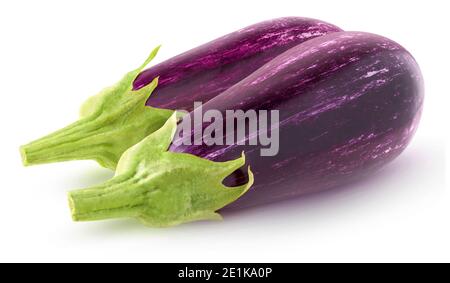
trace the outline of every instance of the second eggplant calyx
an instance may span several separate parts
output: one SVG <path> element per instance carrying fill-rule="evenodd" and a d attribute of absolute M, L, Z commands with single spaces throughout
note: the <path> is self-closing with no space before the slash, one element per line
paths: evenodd
<path fill-rule="evenodd" d="M 126 151 L 121 158 L 118 164 L 115 176 L 109 181 L 95 187 L 69 192 L 69 200 L 72 216 L 75 221 L 87 221 L 117 218 L 136 218 L 146 225 L 154 227 L 165 227 L 198 220 L 215 219 L 222 219 L 217 210 L 236 200 L 248 190 L 253 184 L 253 174 L 248 167 L 249 183 L 238 187 L 228 187 L 222 184 L 224 179 L 236 170 L 245 165 L 245 156 L 226 162 L 213 162 L 187 153 L 175 153 L 167 151 L 175 133 L 177 125 L 176 113 L 167 120 L 163 127 Z"/>

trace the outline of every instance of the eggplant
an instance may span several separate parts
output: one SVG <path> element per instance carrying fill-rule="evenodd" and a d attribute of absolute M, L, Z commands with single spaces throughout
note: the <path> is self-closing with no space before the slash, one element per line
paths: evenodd
<path fill-rule="evenodd" d="M 232 109 L 251 110 L 279 110 L 279 153 L 275 156 L 261 156 L 259 149 L 247 144 L 250 134 L 246 136 L 246 145 L 172 145 L 169 151 L 189 153 L 214 161 L 222 161 L 236 158 L 244 150 L 255 177 L 253 188 L 241 198 L 227 206 L 224 210 L 238 209 L 268 203 L 314 192 L 318 192 L 349 183 L 373 172 L 398 156 L 406 147 L 416 130 L 422 109 L 424 92 L 421 72 L 414 58 L 400 45 L 386 38 L 373 34 L 358 32 L 339 32 L 311 40 L 295 47 L 277 57 L 243 80 L 204 105 L 202 111 Z M 246 182 L 246 173 L 239 169 L 224 181 L 229 186 L 237 186 Z"/>
<path fill-rule="evenodd" d="M 154 50 L 146 61 L 137 69 L 126 74 L 124 78 L 115 85 L 104 90 L 86 101 L 80 110 L 80 120 L 56 132 L 21 147 L 22 158 L 24 165 L 29 165 L 72 160 L 94 159 L 103 167 L 115 169 L 118 161 L 124 151 L 161 127 L 175 110 L 191 111 L 194 101 L 206 102 L 247 76 L 278 55 L 292 47 L 313 38 L 341 30 L 336 26 L 317 20 L 295 17 L 266 21 L 240 30 L 198 47 L 159 64 L 147 70 L 142 71 L 156 54 L 159 48 Z M 148 107 L 143 107 L 147 103 Z"/>
<path fill-rule="evenodd" d="M 318 20 L 296 17 L 285 17 L 258 23 L 229 34 L 165 61 L 140 73 L 132 85 L 136 90 L 150 83 L 155 77 L 159 77 L 158 86 L 147 101 L 147 105 L 164 109 L 192 111 L 194 101 L 205 102 L 216 96 L 252 73 L 278 55 L 299 44 L 316 37 L 343 30 L 335 26 Z"/>
<path fill-rule="evenodd" d="M 122 217 L 133 217 L 150 226 L 169 226 L 191 221 L 220 218 L 219 212 L 241 209 L 321 191 L 347 184 L 370 174 L 395 158 L 406 148 L 417 128 L 422 109 L 424 92 L 421 72 L 414 58 L 400 45 L 384 37 L 362 32 L 337 32 L 313 39 L 289 49 L 202 106 L 189 113 L 178 126 L 174 115 L 158 130 L 125 152 L 119 162 L 115 177 L 106 183 L 87 189 L 74 191 L 69 194 L 72 216 L 75 221 L 95 220 Z M 221 123 L 235 123 L 225 113 L 230 110 L 248 110 L 278 110 L 279 121 L 264 134 L 259 127 L 245 134 L 245 144 L 219 145 L 196 144 L 192 142 L 198 135 L 197 128 L 204 130 L 212 123 L 195 122 L 196 114 L 212 110 L 220 112 Z M 250 138 L 279 131 L 278 154 L 271 156 L 261 156 L 262 145 L 250 145 Z M 184 131 L 185 121 L 194 126 L 192 131 Z M 239 129 L 235 127 L 235 131 L 225 133 L 224 139 Z"/>

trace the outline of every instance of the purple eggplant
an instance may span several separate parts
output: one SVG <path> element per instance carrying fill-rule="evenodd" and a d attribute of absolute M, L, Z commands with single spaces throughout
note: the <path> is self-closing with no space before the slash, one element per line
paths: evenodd
<path fill-rule="evenodd" d="M 338 32 L 313 39 L 292 48 L 272 60 L 201 107 L 197 107 L 177 125 L 175 114 L 158 130 L 125 152 L 118 164 L 115 177 L 100 185 L 87 189 L 74 191 L 68 194 L 73 220 L 84 221 L 124 217 L 136 218 L 149 226 L 169 226 L 191 221 L 220 218 L 219 212 L 245 208 L 333 188 L 364 177 L 392 160 L 403 151 L 413 136 L 419 122 L 423 100 L 423 82 L 420 70 L 414 58 L 400 45 L 384 37 L 360 32 Z M 244 144 L 220 145 L 194 144 L 199 136 L 198 128 L 206 131 L 213 123 L 226 124 L 223 129 L 237 122 L 226 115 L 229 110 L 256 111 L 278 111 L 278 121 L 265 131 L 261 124 L 255 129 L 249 123 Z M 279 137 L 277 154 L 262 157 L 263 144 L 250 145 L 251 138 L 273 135 L 277 132 Z M 219 113 L 214 122 L 196 122 L 196 115 L 209 112 Z M 223 142 L 237 131 L 243 128 L 233 127 L 235 131 L 226 131 Z M 193 125 L 194 130 L 186 131 L 186 124 Z M 189 141 L 194 145 L 181 143 Z"/>
<path fill-rule="evenodd" d="M 117 84 L 92 97 L 82 106 L 80 120 L 56 132 L 21 147 L 21 152 L 24 165 L 30 165 L 71 160 L 90 159 L 95 160 L 104 167 L 115 169 L 118 161 L 124 151 L 161 127 L 175 110 L 192 110 L 193 101 L 206 102 L 250 74 L 273 58 L 292 47 L 313 38 L 341 30 L 337 27 L 317 20 L 294 17 L 266 21 L 235 32 L 208 43 L 161 63 L 141 73 L 148 62 L 156 55 L 157 49 L 153 51 L 148 59 L 137 69 L 130 72 Z M 144 107 L 146 102 L 149 107 Z"/>
<path fill-rule="evenodd" d="M 238 158 L 243 150 L 254 174 L 255 182 L 251 190 L 223 210 L 230 210 L 253 206 L 329 189 L 361 178 L 392 160 L 404 150 L 415 132 L 421 113 L 423 98 L 423 82 L 420 70 L 412 55 L 398 44 L 386 38 L 372 34 L 357 32 L 340 32 L 323 36 L 301 44 L 280 55 L 249 76 L 204 105 L 202 111 L 214 109 L 222 111 L 225 117 L 225 110 L 232 109 L 251 110 L 279 110 L 279 153 L 275 156 L 260 156 L 260 147 L 248 145 L 248 139 L 253 133 L 247 135 L 246 145 L 172 145 L 169 151 L 189 153 L 214 161 L 224 161 Z M 238 186 L 247 182 L 246 172 L 241 169 L 235 172 L 224 181 L 228 186 Z"/>
<path fill-rule="evenodd" d="M 335 26 L 318 20 L 296 17 L 287 17 L 262 22 L 242 29 L 224 36 L 172 58 L 142 72 L 133 83 L 134 89 L 138 89 L 150 83 L 155 77 L 159 77 L 158 85 L 147 102 L 149 106 L 166 109 L 192 111 L 194 101 L 205 102 L 216 96 L 252 73 L 278 55 L 295 46 L 313 38 L 342 30 Z"/>

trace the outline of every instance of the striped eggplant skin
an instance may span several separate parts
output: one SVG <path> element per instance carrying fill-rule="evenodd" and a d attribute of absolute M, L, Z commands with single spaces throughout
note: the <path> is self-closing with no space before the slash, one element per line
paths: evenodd
<path fill-rule="evenodd" d="M 227 109 L 279 110 L 280 120 L 279 129 L 280 145 L 278 155 L 271 157 L 260 157 L 260 146 L 239 145 L 225 146 L 176 146 L 172 144 L 170 151 L 189 153 L 215 161 L 230 160 L 239 156 L 244 150 L 255 177 L 254 186 L 238 200 L 223 209 L 225 211 L 250 207 L 341 186 L 362 178 L 394 159 L 404 150 L 416 130 L 421 114 L 424 91 L 421 72 L 414 58 L 400 45 L 386 38 L 373 34 L 358 32 L 339 32 L 312 39 L 283 53 L 246 78 L 203 106 L 203 111 L 216 109 L 222 112 Z M 245 170 L 238 170 L 226 179 L 225 183 L 230 186 L 242 184 L 246 179 Z"/>
<path fill-rule="evenodd" d="M 298 17 L 287 17 L 262 22 L 229 34 L 172 58 L 142 72 L 133 83 L 134 89 L 139 89 L 151 82 L 155 77 L 159 77 L 158 86 L 147 101 L 147 105 L 166 109 L 192 111 L 193 101 L 206 102 L 249 75 L 269 61 L 278 55 L 291 48 L 310 39 L 334 32 L 342 31 L 341 29 L 333 25 L 317 20 Z"/>

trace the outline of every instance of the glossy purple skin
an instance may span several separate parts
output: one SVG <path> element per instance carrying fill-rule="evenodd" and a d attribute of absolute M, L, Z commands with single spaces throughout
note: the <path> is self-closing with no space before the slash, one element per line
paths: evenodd
<path fill-rule="evenodd" d="M 335 26 L 318 20 L 296 17 L 289 17 L 265 21 L 234 32 L 172 58 L 142 72 L 134 82 L 134 89 L 138 89 L 150 83 L 155 77 L 159 76 L 158 86 L 147 101 L 147 105 L 167 109 L 192 111 L 194 101 L 206 102 L 249 75 L 275 57 L 292 47 L 313 38 L 342 30 Z"/>
<path fill-rule="evenodd" d="M 260 146 L 171 146 L 170 151 L 191 153 L 214 161 L 226 161 L 239 157 L 243 150 L 246 154 L 247 161 L 255 175 L 255 184 L 245 195 L 222 210 L 231 210 L 253 206 L 329 189 L 362 178 L 397 157 L 405 148 L 415 132 L 421 113 L 423 98 L 423 79 L 416 61 L 406 50 L 396 43 L 381 36 L 358 32 L 338 32 L 314 39 L 297 46 L 277 57 L 243 80 L 204 105 L 203 110 L 216 109 L 223 111 L 227 109 L 280 110 L 280 153 L 273 157 L 260 157 Z M 236 171 L 226 179 L 226 185 L 238 185 L 246 182 L 246 169 Z"/>

